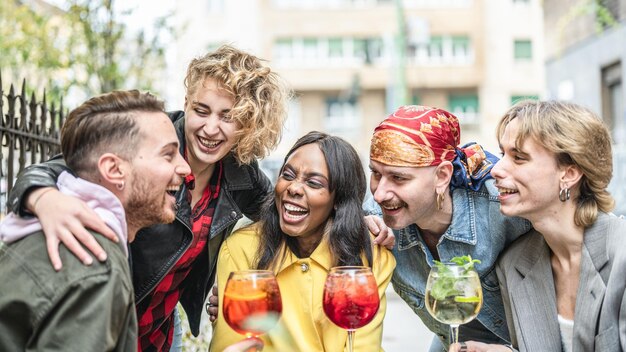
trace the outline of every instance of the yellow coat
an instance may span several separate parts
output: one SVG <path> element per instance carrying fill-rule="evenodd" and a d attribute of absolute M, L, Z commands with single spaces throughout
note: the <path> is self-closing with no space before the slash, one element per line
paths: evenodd
<path fill-rule="evenodd" d="M 323 292 L 325 280 L 331 266 L 329 247 L 326 241 L 322 241 L 309 258 L 299 258 L 288 250 L 285 260 L 277 272 L 277 280 L 280 288 L 283 308 L 280 322 L 267 334 L 261 336 L 265 343 L 264 351 L 299 351 L 306 352 L 321 351 L 336 352 L 343 351 L 347 344 L 347 331 L 333 324 L 326 316 L 323 310 Z M 380 308 L 373 321 L 355 332 L 354 351 L 382 351 L 382 324 L 386 309 L 386 300 L 385 291 L 390 281 L 395 265 L 395 259 L 388 249 L 378 246 L 373 246 L 373 271 L 378 287 L 380 299 Z M 220 307 L 222 307 L 224 287 L 231 271 L 251 269 L 259 246 L 259 238 L 256 225 L 235 231 L 222 245 L 218 259 L 217 274 Z M 227 346 L 244 338 L 229 327 L 220 311 L 218 318 L 213 324 L 213 334 L 210 351 L 221 351 Z"/>

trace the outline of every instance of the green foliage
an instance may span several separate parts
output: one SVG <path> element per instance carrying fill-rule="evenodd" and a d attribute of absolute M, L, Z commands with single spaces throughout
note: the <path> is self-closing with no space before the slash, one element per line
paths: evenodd
<path fill-rule="evenodd" d="M 179 302 L 176 309 L 179 311 L 183 333 L 183 351 L 193 352 L 208 351 L 209 346 L 212 334 L 212 330 L 211 323 L 206 319 L 207 315 L 203 314 L 200 326 L 200 332 L 198 337 L 194 337 L 190 330 L 185 312 Z"/>
<path fill-rule="evenodd" d="M 57 69 L 67 67 L 68 63 L 64 57 L 62 46 L 58 45 L 58 39 L 61 29 L 59 23 L 50 17 L 41 15 L 33 9 L 14 0 L 0 1 L 0 57 L 0 67 L 5 74 L 4 79 L 8 77 L 10 82 L 17 84 L 23 78 L 28 76 L 28 83 L 32 86 L 48 86 L 48 93 L 52 93 L 53 100 L 59 100 L 60 86 L 53 78 Z M 38 71 L 37 77 L 33 77 L 32 72 Z M 33 92 L 27 88 L 27 94 L 29 95 Z"/>
<path fill-rule="evenodd" d="M 0 66 L 3 71 L 9 71 L 10 81 L 17 82 L 24 76 L 30 86 L 47 86 L 48 90 L 59 95 L 66 94 L 70 87 L 87 97 L 116 89 L 132 89 L 153 90 L 156 78 L 153 73 L 159 72 L 165 67 L 164 54 L 165 44 L 161 42 L 162 35 L 172 35 L 173 29 L 166 24 L 166 16 L 156 21 L 151 35 L 146 35 L 144 31 L 131 35 L 121 19 L 132 12 L 122 13 L 115 11 L 114 0 L 66 0 L 61 9 L 45 3 L 32 2 L 24 3 L 18 0 L 2 0 L 0 6 Z"/>
<path fill-rule="evenodd" d="M 464 266 L 464 273 L 468 272 L 468 271 L 473 269 L 475 264 L 480 264 L 481 262 L 480 260 L 476 259 L 472 259 L 470 255 L 469 255 L 458 257 L 454 257 L 449 261 L 460 266 Z M 441 264 L 440 262 L 436 262 L 440 265 L 444 265 L 445 267 L 445 264 Z"/>
<path fill-rule="evenodd" d="M 600 33 L 607 28 L 612 27 L 617 25 L 618 23 L 614 16 L 613 16 L 607 7 L 602 3 L 606 2 L 601 0 L 596 0 L 595 7 L 596 31 L 598 33 Z"/>
<path fill-rule="evenodd" d="M 605 5 L 605 0 L 581 0 L 570 8 L 568 12 L 559 20 L 559 26 L 560 36 L 562 36 L 562 32 L 564 32 L 567 26 L 575 21 L 575 20 L 589 16 L 593 18 L 595 25 L 596 32 L 599 33 L 610 27 L 617 25 L 617 21 L 610 11 Z"/>
<path fill-rule="evenodd" d="M 455 297 L 458 296 L 463 295 L 463 292 L 458 290 L 455 284 L 458 281 L 464 279 L 457 277 L 447 264 L 435 260 L 434 262 L 437 269 L 438 279 L 432 284 L 430 295 L 437 300 L 444 300 L 448 297 L 454 297 L 455 301 L 460 302 L 472 302 L 479 301 L 480 297 Z M 464 268 L 462 274 L 464 274 L 473 269 L 475 264 L 480 264 L 481 261 L 477 259 L 472 259 L 470 255 L 465 256 L 454 257 L 449 261 Z"/>

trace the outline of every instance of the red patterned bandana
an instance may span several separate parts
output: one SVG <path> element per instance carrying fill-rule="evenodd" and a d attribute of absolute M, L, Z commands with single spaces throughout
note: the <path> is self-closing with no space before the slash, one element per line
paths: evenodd
<path fill-rule="evenodd" d="M 455 150 L 460 142 L 460 129 L 457 117 L 442 109 L 414 105 L 410 106 L 403 106 L 380 123 L 376 128 L 371 142 L 370 159 L 390 166 L 409 167 L 419 167 L 439 165 L 443 161 L 453 161 L 457 156 Z"/>

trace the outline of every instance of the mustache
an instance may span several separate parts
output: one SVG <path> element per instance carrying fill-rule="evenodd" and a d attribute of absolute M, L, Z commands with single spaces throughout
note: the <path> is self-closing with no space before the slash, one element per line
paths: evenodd
<path fill-rule="evenodd" d="M 379 205 L 384 208 L 398 208 L 407 206 L 407 203 L 403 202 L 405 201 L 397 200 L 389 200 L 381 203 Z"/>

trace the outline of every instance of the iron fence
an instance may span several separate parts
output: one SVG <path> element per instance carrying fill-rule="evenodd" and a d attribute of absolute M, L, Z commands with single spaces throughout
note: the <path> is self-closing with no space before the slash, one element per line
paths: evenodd
<path fill-rule="evenodd" d="M 26 91 L 26 79 L 22 83 L 21 91 L 17 95 L 13 84 L 11 84 L 7 94 L 3 89 L 2 78 L 0 74 L 0 140 L 1 144 L 0 157 L 0 214 L 6 214 L 6 196 L 10 191 L 16 176 L 28 165 L 42 162 L 60 152 L 60 136 L 59 129 L 66 116 L 62 101 L 57 109 L 54 103 L 47 103 L 45 89 L 41 101 L 36 100 L 34 91 L 28 98 Z"/>

